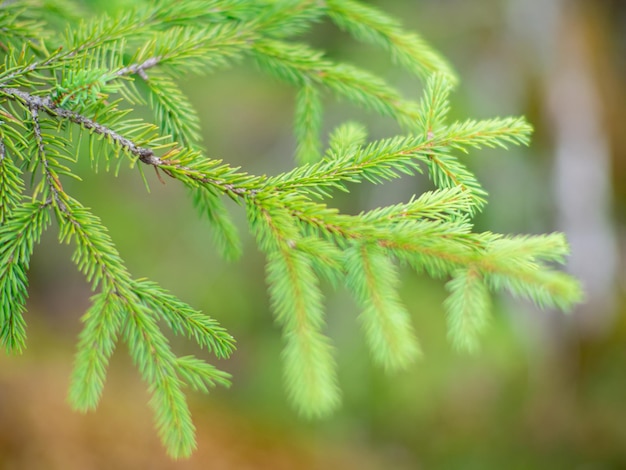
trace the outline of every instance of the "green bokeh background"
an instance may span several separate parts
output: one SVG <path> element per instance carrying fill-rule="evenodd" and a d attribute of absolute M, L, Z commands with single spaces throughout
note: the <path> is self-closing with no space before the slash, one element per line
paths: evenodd
<path fill-rule="evenodd" d="M 328 420 L 309 422 L 297 416 L 287 404 L 281 377 L 281 336 L 269 310 L 262 257 L 246 230 L 243 210 L 231 207 L 244 241 L 244 258 L 232 264 L 219 258 L 211 243 L 211 227 L 198 217 L 183 189 L 170 180 L 163 184 L 149 171 L 149 194 L 136 171 L 123 168 L 118 177 L 103 171 L 93 175 L 86 160 L 78 163 L 83 182 L 64 182 L 65 188 L 103 219 L 134 277 L 148 277 L 220 321 L 239 341 L 234 357 L 217 365 L 233 374 L 232 388 L 190 398 L 198 433 L 198 452 L 187 462 L 170 462 L 157 439 L 146 404 L 148 397 L 122 346 L 115 354 L 102 406 L 93 416 L 72 413 L 64 399 L 80 317 L 89 304 L 89 288 L 70 261 L 71 248 L 59 245 L 54 230 L 49 230 L 33 256 L 29 308 L 29 348 L 22 357 L 3 357 L 0 372 L 0 468 L 23 469 L 158 468 L 273 469 L 498 469 L 503 468 L 626 469 L 626 327 L 622 277 L 623 209 L 626 107 L 626 5 L 617 0 L 535 2 L 534 17 L 516 18 L 523 0 L 408 0 L 377 3 L 420 34 L 451 60 L 462 80 L 452 99 L 452 119 L 525 114 L 537 129 L 531 148 L 474 152 L 464 158 L 490 192 L 490 203 L 477 220 L 477 229 L 511 233 L 538 233 L 561 230 L 555 175 L 555 119 L 570 110 L 555 108 L 548 91 L 573 48 L 564 47 L 572 37 L 581 45 L 597 103 L 596 113 L 608 145 L 607 188 L 607 228 L 615 239 L 614 261 L 605 289 L 569 317 L 553 311 L 539 312 L 528 304 L 505 297 L 494 298 L 494 316 L 480 352 L 471 356 L 454 353 L 446 339 L 443 283 L 403 270 L 402 294 L 422 343 L 425 358 L 403 373 L 389 375 L 371 364 L 357 321 L 358 309 L 344 290 L 326 289 L 328 332 L 337 348 L 344 407 Z M 181 84 L 199 111 L 207 153 L 253 173 L 275 174 L 293 166 L 292 120 L 295 90 L 262 74 L 248 61 L 206 77 L 190 77 Z M 384 53 L 353 41 L 326 22 L 316 26 L 305 39 L 333 57 L 373 70 L 416 99 L 423 85 L 390 63 Z M 424 176 L 375 187 L 364 183 L 347 195 L 339 195 L 330 203 L 349 213 L 403 200 L 432 187 Z M 399 133 L 394 123 L 326 96 L 325 133 L 348 118 L 365 123 L 374 139 Z M 95 12 L 129 7 L 126 1 L 90 1 L 84 7 Z M 561 29 L 538 27 L 557 3 Z M 194 351 L 184 339 L 171 338 L 178 352 Z M 592 115 L 584 106 L 577 113 Z"/>

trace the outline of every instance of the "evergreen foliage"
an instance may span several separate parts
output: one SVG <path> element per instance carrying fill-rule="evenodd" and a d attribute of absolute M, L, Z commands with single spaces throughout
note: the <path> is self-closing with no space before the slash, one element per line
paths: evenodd
<path fill-rule="evenodd" d="M 554 263 L 563 263 L 569 249 L 563 235 L 515 236 L 473 232 L 470 218 L 484 207 L 487 194 L 459 157 L 470 148 L 527 144 L 532 129 L 522 117 L 447 122 L 448 96 L 457 79 L 445 60 L 416 35 L 379 10 L 352 0 L 222 0 L 150 1 L 116 15 L 76 18 L 79 9 L 67 0 L 4 1 L 0 6 L 0 195 L 0 340 L 9 352 L 21 352 L 25 343 L 24 315 L 29 259 L 42 232 L 56 219 L 60 241 L 75 246 L 73 260 L 97 293 L 83 318 L 69 394 L 71 406 L 82 411 L 95 409 L 102 393 L 108 362 L 118 342 L 123 341 L 150 390 L 158 433 L 171 457 L 187 457 L 195 446 L 194 429 L 185 397 L 185 387 L 205 392 L 216 384 L 228 385 L 229 376 L 199 358 L 175 355 L 160 324 L 193 340 L 218 357 L 228 357 L 234 349 L 234 339 L 210 317 L 190 307 L 151 281 L 132 278 L 101 220 L 64 190 L 63 180 L 77 177 L 73 164 L 88 157 L 94 170 L 149 167 L 189 188 L 194 204 L 214 228 L 216 248 L 229 259 L 241 256 L 241 243 L 222 199 L 227 196 L 245 209 L 250 229 L 267 258 L 267 279 L 272 307 L 284 337 L 284 371 L 288 397 L 306 415 L 324 415 L 340 404 L 333 347 L 325 333 L 324 300 L 319 278 L 349 287 L 361 309 L 360 323 L 374 360 L 390 370 L 406 367 L 421 353 L 411 318 L 398 293 L 400 264 L 448 281 L 449 298 L 446 303 L 450 341 L 458 348 L 473 351 L 489 317 L 490 293 L 505 290 L 539 305 L 567 310 L 582 298 L 577 281 L 554 269 Z M 275 176 L 252 176 L 212 157 L 202 149 L 199 121 L 193 107 L 176 83 L 184 74 L 207 74 L 242 59 L 253 59 L 260 68 L 297 89 L 294 124 L 298 144 L 294 169 Z M 395 61 L 426 83 L 420 103 L 407 100 L 381 78 L 354 66 L 336 62 L 296 39 L 324 17 L 357 39 L 383 48 Z M 403 203 L 351 215 L 342 214 L 324 203 L 335 190 L 348 191 L 346 183 L 384 183 L 405 174 L 412 175 L 426 171 L 437 188 Z M 328 92 L 397 121 L 403 135 L 368 143 L 364 127 L 349 121 L 332 132 L 326 151 L 321 143 L 322 94 Z M 154 123 L 138 118 L 132 108 L 145 105 L 152 109 Z M 64 24 L 64 35 L 53 34 L 57 24 Z"/>

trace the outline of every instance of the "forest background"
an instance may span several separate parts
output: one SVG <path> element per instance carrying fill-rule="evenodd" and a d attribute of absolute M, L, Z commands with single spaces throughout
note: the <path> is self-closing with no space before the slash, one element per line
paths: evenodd
<path fill-rule="evenodd" d="M 71 411 L 65 400 L 79 318 L 89 305 L 90 289 L 70 261 L 70 248 L 59 245 L 53 232 L 45 235 L 32 260 L 29 308 L 29 343 L 23 357 L 0 357 L 0 468 L 217 468 L 233 469 L 382 468 L 616 468 L 626 466 L 626 308 L 624 302 L 624 231 L 626 211 L 626 5 L 618 0 L 569 1 L 563 0 L 398 0 L 377 3 L 425 38 L 453 63 L 462 81 L 452 97 L 453 118 L 525 115 L 536 128 L 531 147 L 471 152 L 466 161 L 490 194 L 489 204 L 477 220 L 477 229 L 508 233 L 566 232 L 573 248 L 569 270 L 584 281 L 588 301 L 570 315 L 542 311 L 504 296 L 496 300 L 496 313 L 479 353 L 469 356 L 456 353 L 446 340 L 443 283 L 403 272 L 402 295 L 412 314 L 426 356 L 408 371 L 391 377 L 370 363 L 363 340 L 352 332 L 357 309 L 344 291 L 328 296 L 329 330 L 339 350 L 339 373 L 344 395 L 344 407 L 330 419 L 312 423 L 297 416 L 285 402 L 279 359 L 282 339 L 269 311 L 262 258 L 251 239 L 245 239 L 245 256 L 235 264 L 222 260 L 209 244 L 206 228 L 177 184 L 152 185 L 150 195 L 134 173 L 113 174 L 84 172 L 85 181 L 72 188 L 73 193 L 103 219 L 132 273 L 150 278 L 220 321 L 238 340 L 238 352 L 220 367 L 233 373 L 233 387 L 191 398 L 200 448 L 188 462 L 172 462 L 166 457 L 154 431 L 144 388 L 123 351 L 115 355 L 100 409 L 84 417 Z M 295 91 L 259 72 L 246 62 L 208 77 L 193 78 L 182 85 L 200 113 L 207 150 L 253 173 L 277 173 L 289 167 L 295 143 L 291 125 Z M 351 40 L 326 22 L 316 26 L 307 39 L 333 57 L 371 69 L 416 99 L 421 91 L 412 78 L 390 65 L 385 54 Z M 334 202 L 349 213 L 407 199 L 431 187 L 425 179 L 407 178 L 380 188 L 364 184 Z M 374 139 L 395 134 L 394 122 L 331 100 L 326 108 L 326 130 L 351 117 L 366 123 Z M 128 1 L 84 1 L 86 8 L 102 11 L 126 7 Z"/>

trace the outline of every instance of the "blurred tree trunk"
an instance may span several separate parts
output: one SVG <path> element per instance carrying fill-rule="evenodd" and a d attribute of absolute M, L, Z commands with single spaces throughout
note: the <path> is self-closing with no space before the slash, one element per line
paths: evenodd
<path fill-rule="evenodd" d="M 522 39 L 533 47 L 537 70 L 543 84 L 546 105 L 544 111 L 551 128 L 552 148 L 555 156 L 553 173 L 555 192 L 557 229 L 566 232 L 572 247 L 572 255 L 569 264 L 570 271 L 584 282 L 588 302 L 578 308 L 572 320 L 559 321 L 555 327 L 560 331 L 567 322 L 575 337 L 606 333 L 613 323 L 616 309 L 616 286 L 619 258 L 616 228 L 612 220 L 613 204 L 612 170 L 623 166 L 624 146 L 619 141 L 625 133 L 614 125 L 624 121 L 624 95 L 619 76 L 617 56 L 611 51 L 612 37 L 619 34 L 619 24 L 611 24 L 611 3 L 606 1 L 580 2 L 557 0 L 546 2 L 539 0 L 510 0 L 511 18 L 518 23 L 513 29 L 517 34 L 528 36 Z M 613 9 L 624 11 L 623 2 L 614 2 Z M 618 184 L 616 194 L 624 190 Z"/>

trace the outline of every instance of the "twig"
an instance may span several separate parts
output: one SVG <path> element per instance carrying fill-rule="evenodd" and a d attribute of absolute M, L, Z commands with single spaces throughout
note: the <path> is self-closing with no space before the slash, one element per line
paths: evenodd
<path fill-rule="evenodd" d="M 68 120 L 100 135 L 104 136 L 136 157 L 143 163 L 162 169 L 168 176 L 175 178 L 172 173 L 164 167 L 172 167 L 185 173 L 188 178 L 206 184 L 210 184 L 219 188 L 223 191 L 231 193 L 241 197 L 254 195 L 258 191 L 254 189 L 244 188 L 220 181 L 198 170 L 182 165 L 167 163 L 157 156 L 152 149 L 140 146 L 130 139 L 107 127 L 77 112 L 60 107 L 49 97 L 41 97 L 13 88 L 0 89 L 0 93 L 14 99 L 18 99 L 28 106 L 32 113 L 42 110 L 51 116 Z"/>
<path fill-rule="evenodd" d="M 121 69 L 116 72 L 116 76 L 123 76 L 127 75 L 136 74 L 140 76 L 144 80 L 148 80 L 148 77 L 144 70 L 157 66 L 162 59 L 161 55 L 156 57 L 152 57 L 147 59 L 142 63 L 132 64 Z"/>
<path fill-rule="evenodd" d="M 46 154 L 45 147 L 38 116 L 38 108 L 29 106 L 29 107 L 33 121 L 33 131 L 37 145 L 37 150 L 38 156 L 44 168 L 45 178 L 46 182 L 52 193 L 52 198 L 61 211 L 65 212 L 66 208 L 61 198 L 60 193 L 63 189 L 58 179 L 50 167 Z"/>

